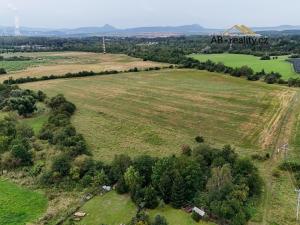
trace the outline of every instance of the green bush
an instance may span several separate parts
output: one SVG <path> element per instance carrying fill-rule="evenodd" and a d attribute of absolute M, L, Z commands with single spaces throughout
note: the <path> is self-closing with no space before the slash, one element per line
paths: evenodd
<path fill-rule="evenodd" d="M 158 215 L 156 215 L 154 221 L 152 225 L 168 225 L 167 220 L 166 221 L 165 217 Z"/>
<path fill-rule="evenodd" d="M 53 172 L 56 172 L 62 177 L 69 175 L 70 167 L 71 169 L 70 159 L 69 157 L 63 154 L 60 155 L 54 158 L 52 163 L 52 167 L 51 167 Z"/>
<path fill-rule="evenodd" d="M 195 139 L 196 142 L 199 143 L 203 143 L 204 142 L 204 138 L 201 136 L 196 136 Z"/>
<path fill-rule="evenodd" d="M 201 218 L 199 214 L 193 211 L 191 215 L 192 218 L 195 222 L 199 222 Z"/>
<path fill-rule="evenodd" d="M 91 185 L 93 182 L 93 178 L 89 175 L 85 175 L 81 180 L 81 182 L 82 186 L 86 188 L 87 187 L 91 186 Z"/>
<path fill-rule="evenodd" d="M 4 68 L 0 68 L 0 75 L 5 74 L 7 74 L 6 70 Z"/>

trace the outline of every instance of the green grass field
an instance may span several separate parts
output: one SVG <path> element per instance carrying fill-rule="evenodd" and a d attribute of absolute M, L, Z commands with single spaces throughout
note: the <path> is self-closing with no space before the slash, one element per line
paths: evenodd
<path fill-rule="evenodd" d="M 84 134 L 95 157 L 109 162 L 115 154 L 125 153 L 136 155 L 144 153 L 156 156 L 162 156 L 180 152 L 181 144 L 193 144 L 193 138 L 197 135 L 203 135 L 207 142 L 219 146 L 226 144 L 231 144 L 242 149 L 243 155 L 250 155 L 256 152 L 261 152 L 261 149 L 271 147 L 273 143 L 271 136 L 277 134 L 280 118 L 294 93 L 291 89 L 274 85 L 268 85 L 261 82 L 250 82 L 246 80 L 204 71 L 184 70 L 163 70 L 165 71 L 146 72 L 67 80 L 59 80 L 26 84 L 22 87 L 37 89 L 41 89 L 51 96 L 61 93 L 77 105 L 78 110 L 72 121 L 80 133 Z"/>
<path fill-rule="evenodd" d="M 190 56 L 200 61 L 204 61 L 211 60 L 215 62 L 223 62 L 226 66 L 235 67 L 240 67 L 246 65 L 252 68 L 255 72 L 259 72 L 263 69 L 267 72 L 272 72 L 270 71 L 278 72 L 282 75 L 284 79 L 300 77 L 300 75 L 295 72 L 291 63 L 287 62 L 288 56 L 279 56 L 279 58 L 275 60 L 260 60 L 260 57 L 250 55 L 236 54 L 231 54 L 226 53 L 222 54 L 194 54 Z"/>
<path fill-rule="evenodd" d="M 7 181 L 1 180 L 0 178 L 0 225 L 24 225 L 28 222 L 33 222 L 41 216 L 46 211 L 47 205 L 47 200 L 42 194 L 26 189 L 20 187 Z"/>

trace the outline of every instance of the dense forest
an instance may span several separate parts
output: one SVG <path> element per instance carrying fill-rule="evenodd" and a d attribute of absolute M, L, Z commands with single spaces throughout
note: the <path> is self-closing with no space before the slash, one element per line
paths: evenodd
<path fill-rule="evenodd" d="M 273 55 L 300 54 L 300 35 L 287 35 L 283 36 L 269 36 L 269 45 L 252 45 L 247 46 L 240 44 L 236 44 L 231 46 L 228 44 L 211 44 L 212 37 L 208 36 L 185 36 L 179 37 L 157 38 L 113 37 L 106 37 L 107 52 L 112 53 L 140 54 L 143 55 L 146 50 L 152 52 L 155 50 L 160 52 L 159 56 L 163 56 L 165 52 L 176 51 L 184 53 L 182 54 L 201 53 L 219 53 L 224 52 L 250 54 L 261 56 L 266 54 Z M 59 51 L 63 50 L 66 51 L 70 50 L 83 51 L 102 52 L 102 37 L 72 38 L 39 37 L 38 37 L 0 37 L 0 52 L 29 51 Z"/>

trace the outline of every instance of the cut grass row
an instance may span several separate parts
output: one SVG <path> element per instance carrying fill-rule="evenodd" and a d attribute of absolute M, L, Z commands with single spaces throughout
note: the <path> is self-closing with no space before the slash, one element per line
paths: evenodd
<path fill-rule="evenodd" d="M 236 67 L 241 67 L 246 65 L 252 68 L 256 72 L 260 72 L 263 68 L 267 72 L 278 72 L 284 77 L 282 78 L 286 80 L 290 78 L 295 78 L 300 77 L 300 74 L 295 73 L 293 66 L 290 62 L 286 61 L 288 58 L 288 56 L 279 56 L 278 59 L 264 60 L 260 60 L 260 57 L 250 55 L 236 54 L 222 53 L 224 54 L 193 54 L 189 56 L 200 61 L 205 61 L 210 60 L 217 63 L 220 62 L 224 63 L 227 66 L 235 68 Z"/>

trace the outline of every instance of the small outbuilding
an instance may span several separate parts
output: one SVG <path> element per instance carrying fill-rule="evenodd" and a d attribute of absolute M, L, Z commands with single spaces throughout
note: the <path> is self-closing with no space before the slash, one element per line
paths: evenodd
<path fill-rule="evenodd" d="M 198 214 L 199 216 L 204 217 L 205 216 L 205 212 L 202 210 L 196 207 L 195 207 L 191 210 L 194 212 Z"/>

